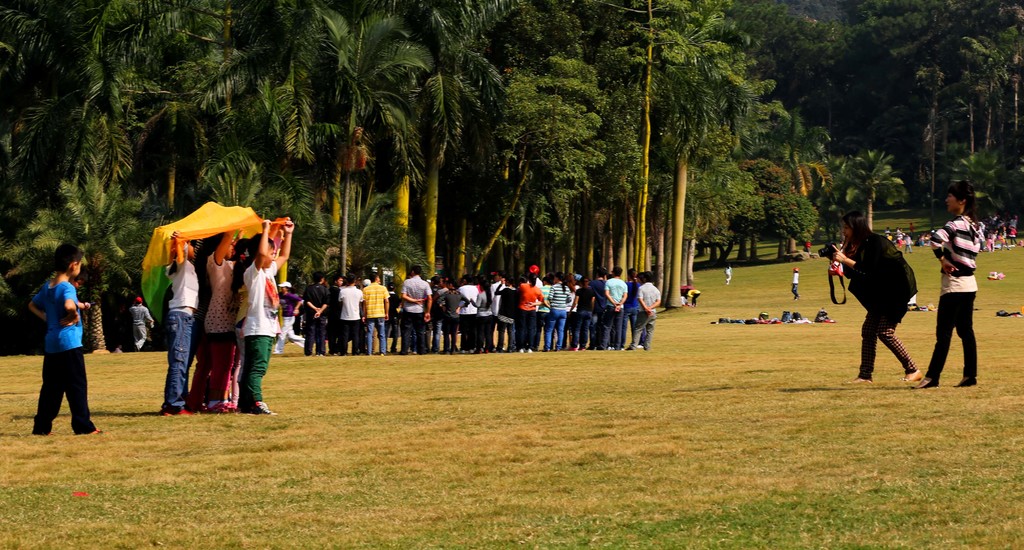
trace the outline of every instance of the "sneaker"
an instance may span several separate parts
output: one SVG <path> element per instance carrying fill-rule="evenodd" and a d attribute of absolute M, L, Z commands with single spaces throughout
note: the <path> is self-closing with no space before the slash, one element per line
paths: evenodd
<path fill-rule="evenodd" d="M 534 350 L 532 349 L 527 349 L 526 352 L 529 353 L 533 353 Z"/>
<path fill-rule="evenodd" d="M 526 350 L 525 349 L 521 349 L 517 351 L 520 353 L 526 353 Z"/>
<path fill-rule="evenodd" d="M 276 416 L 277 413 L 272 412 L 264 402 L 256 402 L 254 406 L 249 411 L 250 414 L 259 415 L 265 415 Z"/>

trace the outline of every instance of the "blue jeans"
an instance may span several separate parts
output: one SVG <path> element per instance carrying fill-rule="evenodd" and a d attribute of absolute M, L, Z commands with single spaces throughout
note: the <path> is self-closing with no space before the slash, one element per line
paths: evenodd
<path fill-rule="evenodd" d="M 621 320 L 623 316 L 621 309 L 617 312 L 614 306 L 610 305 L 605 308 L 601 318 L 601 337 L 598 348 L 603 350 L 612 349 L 617 346 L 618 338 L 617 332 L 621 324 Z"/>
<path fill-rule="evenodd" d="M 441 351 L 441 344 L 443 328 L 443 316 L 436 317 L 432 317 L 431 322 L 430 320 L 432 331 L 432 346 L 429 352 L 437 353 Z"/>
<path fill-rule="evenodd" d="M 517 345 L 519 350 L 532 349 L 532 344 L 536 337 L 537 329 L 537 312 L 534 310 L 519 310 L 519 322 L 516 330 L 516 334 L 518 342 Z"/>
<path fill-rule="evenodd" d="M 592 311 L 577 310 L 573 327 L 573 340 L 574 344 L 577 349 L 585 349 L 590 339 L 590 335 L 592 316 Z"/>
<path fill-rule="evenodd" d="M 183 408 L 187 397 L 189 361 L 193 329 L 195 320 L 192 314 L 182 311 L 169 311 L 165 323 L 166 340 L 168 351 L 168 368 L 164 391 L 165 397 L 163 407 Z"/>
<path fill-rule="evenodd" d="M 622 348 L 626 347 L 627 336 L 631 336 L 637 325 L 637 321 L 639 310 L 639 306 L 634 308 L 623 308 L 623 316 L 619 333 L 619 343 L 618 347 Z M 627 319 L 629 324 L 629 331 L 626 330 L 627 324 Z"/>
<path fill-rule="evenodd" d="M 383 356 L 387 351 L 387 340 L 385 326 L 386 322 L 384 318 L 368 318 L 366 321 L 368 330 L 367 349 L 367 355 L 372 355 L 373 351 L 373 344 L 375 337 L 375 331 L 379 342 L 379 351 Z"/>
<path fill-rule="evenodd" d="M 544 350 L 560 350 L 563 346 L 564 340 L 564 329 L 567 316 L 567 311 L 563 309 L 553 309 L 546 315 L 545 338 Z M 552 347 L 553 339 L 556 345 L 553 349 Z M 557 333 L 557 338 L 552 337 Z"/>
<path fill-rule="evenodd" d="M 314 352 L 318 355 L 325 355 L 326 351 L 326 344 L 328 320 L 326 316 L 321 316 L 316 318 L 307 315 L 306 320 L 305 331 L 304 356 L 312 356 Z"/>

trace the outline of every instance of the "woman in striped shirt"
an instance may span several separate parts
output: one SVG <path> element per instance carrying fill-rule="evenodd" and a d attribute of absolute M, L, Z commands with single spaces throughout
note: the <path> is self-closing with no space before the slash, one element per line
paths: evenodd
<path fill-rule="evenodd" d="M 961 339 L 964 352 L 964 367 L 963 378 L 955 387 L 976 386 L 977 366 L 977 349 L 973 326 L 973 308 L 978 287 L 974 273 L 976 266 L 976 258 L 982 246 L 982 236 L 973 220 L 976 219 L 975 193 L 970 183 L 962 181 L 951 184 L 945 202 L 949 213 L 956 216 L 942 228 L 932 232 L 931 245 L 941 264 L 941 282 L 936 334 L 936 343 L 928 370 L 924 378 L 916 388 L 920 389 L 937 387 L 948 353 L 954 328 Z"/>
<path fill-rule="evenodd" d="M 568 311 L 573 299 L 573 294 L 569 286 L 565 284 L 564 279 L 565 275 L 561 272 L 553 274 L 551 289 L 543 303 L 551 309 L 546 318 L 544 351 L 557 351 L 563 348 L 564 329 Z M 553 342 L 557 345 L 552 346 Z"/>

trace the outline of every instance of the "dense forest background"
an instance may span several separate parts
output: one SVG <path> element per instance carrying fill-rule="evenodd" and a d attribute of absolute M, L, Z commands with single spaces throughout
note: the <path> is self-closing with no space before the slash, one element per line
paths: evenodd
<path fill-rule="evenodd" d="M 1024 8 L 989 0 L 818 1 L 624 0 L 0 0 L 0 327 L 17 337 L 0 343 L 3 354 L 38 348 L 38 324 L 27 316 L 24 305 L 49 274 L 52 250 L 62 241 L 81 244 L 87 253 L 87 296 L 94 302 L 89 345 L 96 349 L 118 345 L 126 301 L 138 293 L 141 258 L 152 228 L 180 218 L 207 201 L 250 206 L 266 218 L 290 214 L 298 226 L 289 277 L 301 285 L 312 271 L 392 270 L 400 277 L 412 262 L 452 275 L 498 269 L 518 272 L 535 263 L 543 270 L 589 273 L 597 265 L 652 269 L 673 306 L 680 305 L 678 286 L 694 282 L 693 261 L 752 261 L 783 256 L 805 239 L 836 235 L 841 212 L 884 204 L 932 209 L 953 178 L 973 181 L 985 215 L 1017 211 L 1022 201 L 1019 93 L 1024 43 Z"/>

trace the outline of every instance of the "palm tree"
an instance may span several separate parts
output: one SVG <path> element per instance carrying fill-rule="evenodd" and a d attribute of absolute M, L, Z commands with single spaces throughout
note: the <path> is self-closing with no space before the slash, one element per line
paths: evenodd
<path fill-rule="evenodd" d="M 479 51 L 478 42 L 485 32 L 509 13 L 516 2 L 511 0 L 439 1 L 430 2 L 395 3 L 406 19 L 423 23 L 413 36 L 428 49 L 434 61 L 433 69 L 423 77 L 417 96 L 417 114 L 426 162 L 426 185 L 424 201 L 424 233 L 427 270 L 432 272 L 436 259 L 437 216 L 440 187 L 440 171 L 444 167 L 448 153 L 460 146 L 466 133 L 486 134 L 485 105 L 494 105 L 501 86 L 501 80 L 497 70 Z M 472 140 L 472 145 L 479 148 L 486 140 Z"/>
<path fill-rule="evenodd" d="M 849 203 L 854 203 L 862 201 L 866 202 L 866 213 L 869 227 L 873 227 L 873 213 L 875 200 L 881 200 L 890 205 L 906 200 L 907 192 L 902 179 L 898 177 L 896 172 L 892 165 L 893 157 L 881 151 L 875 150 L 867 150 L 860 153 L 848 161 L 847 168 L 842 175 L 848 188 L 846 198 Z"/>
<path fill-rule="evenodd" d="M 368 133 L 375 130 L 382 139 L 388 134 L 407 134 L 412 115 L 407 93 L 414 77 L 432 67 L 431 57 L 425 48 L 409 40 L 409 33 L 399 18 L 371 10 L 367 2 L 355 1 L 347 16 L 325 9 L 322 14 L 326 30 L 327 66 L 329 111 L 337 117 L 340 130 L 336 145 L 336 155 L 332 196 L 332 218 L 341 225 L 341 267 L 346 267 L 348 248 L 348 220 L 353 152 L 372 142 Z M 341 185 L 344 174 L 344 193 Z"/>
<path fill-rule="evenodd" d="M 954 167 L 953 175 L 954 179 L 964 179 L 972 183 L 975 188 L 979 209 L 986 211 L 998 212 L 1004 208 L 1008 201 L 1007 176 L 1006 171 L 997 153 L 993 151 L 981 150 L 962 160 Z"/>
<path fill-rule="evenodd" d="M 680 286 L 684 276 L 689 283 L 692 279 L 692 272 L 683 268 L 683 251 L 687 187 L 690 161 L 703 147 L 708 134 L 723 127 L 736 125 L 753 103 L 756 95 L 751 86 L 732 70 L 729 40 L 721 4 L 715 0 L 699 3 L 693 11 L 679 14 L 680 27 L 674 30 L 678 46 L 673 55 L 686 59 L 685 63 L 670 66 L 666 73 L 663 102 L 666 110 L 666 145 L 672 150 L 675 161 L 675 193 L 673 205 L 672 251 L 672 269 L 668 292 L 668 307 L 682 307 Z"/>
<path fill-rule="evenodd" d="M 106 344 L 103 328 L 103 298 L 110 290 L 126 295 L 137 285 L 150 227 L 139 218 L 143 200 L 125 196 L 120 185 L 103 183 L 98 176 L 90 175 L 80 183 L 65 179 L 59 186 L 59 195 L 63 202 L 61 207 L 40 210 L 36 218 L 21 231 L 16 241 L 8 250 L 5 258 L 15 264 L 14 273 L 34 273 L 44 277 L 52 268 L 52 253 L 60 243 L 71 243 L 83 249 L 86 257 L 83 272 L 88 276 L 88 285 L 98 299 L 89 311 L 88 343 L 92 350 L 105 350 Z"/>

